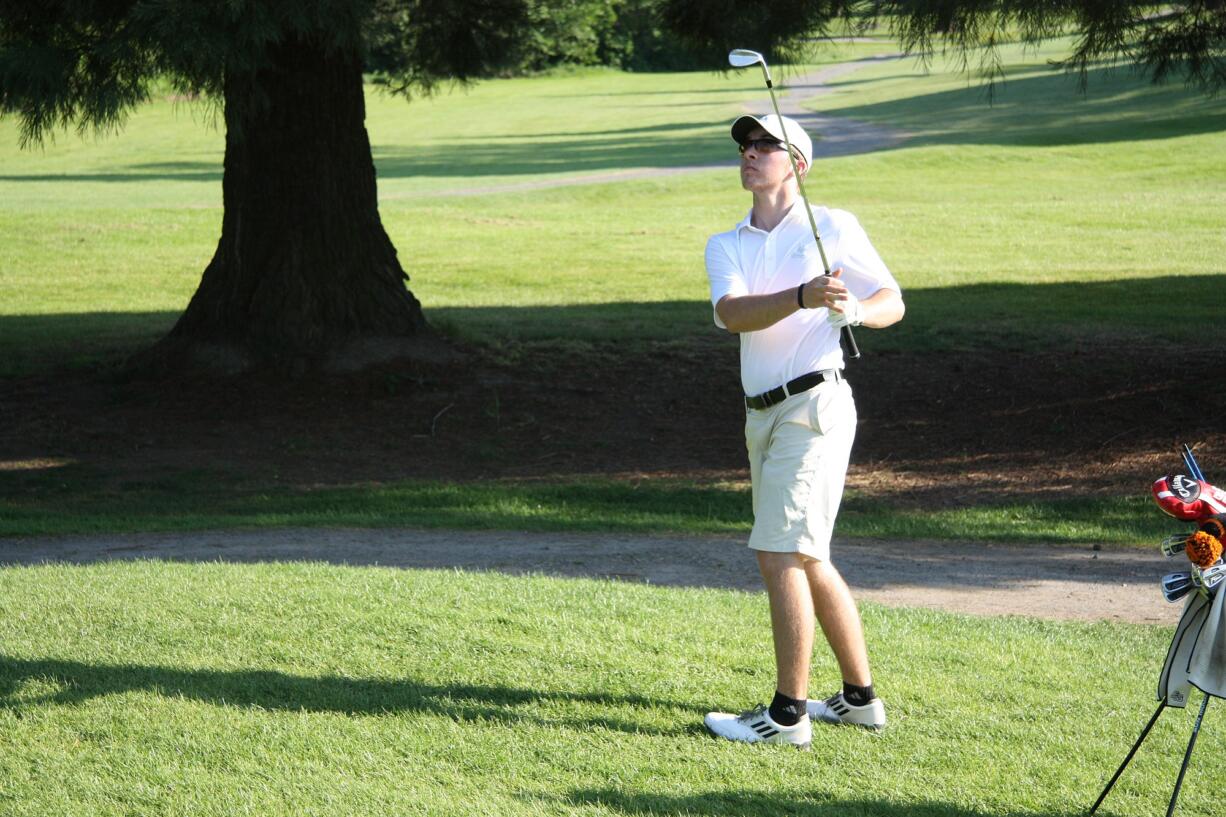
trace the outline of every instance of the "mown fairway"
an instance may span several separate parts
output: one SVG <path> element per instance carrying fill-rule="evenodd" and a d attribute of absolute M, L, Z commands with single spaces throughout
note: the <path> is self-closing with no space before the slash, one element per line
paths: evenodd
<path fill-rule="evenodd" d="M 855 211 L 906 289 L 908 319 L 888 332 L 862 332 L 863 374 L 899 386 L 871 416 L 888 421 L 904 396 L 917 414 L 898 421 L 928 448 L 906 462 L 947 462 L 937 479 L 1006 484 L 998 471 L 1017 462 L 1063 469 L 1053 485 L 1093 486 L 1075 471 L 1081 455 L 1100 461 L 1166 454 L 1194 420 L 1213 430 L 1213 402 L 1192 385 L 1108 426 L 1089 416 L 1071 436 L 1088 454 L 1066 454 L 1060 430 L 1119 395 L 1140 395 L 1168 376 L 1164 351 L 1192 346 L 1221 357 L 1220 304 L 1225 302 L 1226 102 L 1095 70 L 1085 97 L 1044 61 L 1059 51 L 1003 51 L 1010 78 L 989 108 L 981 86 L 939 64 L 927 75 L 911 60 L 880 60 L 840 79 L 813 106 L 913 134 L 893 150 L 822 160 L 809 181 L 814 198 Z M 627 75 L 598 70 L 521 80 L 493 81 L 409 103 L 370 90 L 369 116 L 384 222 L 433 324 L 512 376 L 552 383 L 559 360 L 600 373 L 622 358 L 646 381 L 625 386 L 631 395 L 648 395 L 734 360 L 733 341 L 712 329 L 700 254 L 707 234 L 737 222 L 747 204 L 734 179 L 726 122 L 764 94 L 754 74 Z M 2 471 L 2 533 L 171 528 L 228 524 L 404 524 L 744 531 L 749 500 L 739 455 L 690 466 L 684 461 L 577 464 L 558 486 L 517 483 L 511 430 L 535 424 L 538 390 L 516 407 L 494 388 L 460 421 L 471 396 L 416 400 L 397 449 L 406 463 L 450 421 L 474 431 L 434 457 L 467 462 L 461 470 L 429 465 L 411 473 L 277 460 L 303 451 L 357 448 L 295 432 L 275 450 L 238 461 L 239 447 L 178 452 L 165 440 L 120 446 L 169 450 L 159 461 L 118 465 L 115 453 L 80 455 L 59 436 L 12 460 L 53 463 Z M 35 373 L 103 371 L 168 330 L 192 293 L 215 246 L 221 217 L 221 135 L 210 127 L 210 109 L 162 95 L 133 116 L 123 134 L 99 141 L 66 134 L 42 150 L 18 152 L 16 123 L 0 122 L 0 372 L 10 384 Z M 881 503 L 881 486 L 904 485 L 887 469 L 867 492 L 854 479 L 841 534 L 1146 543 L 1168 531 L 1143 498 L 1151 472 L 1177 466 L 1172 457 L 1137 469 L 1126 487 L 1084 499 L 997 490 L 989 504 L 928 503 L 910 493 Z M 988 438 L 949 442 L 938 423 L 1001 428 L 1026 411 L 1043 436 L 1000 453 L 1004 466 L 976 461 Z M 1004 398 L 962 417 L 960 385 L 1013 387 L 1020 376 L 1032 383 L 1017 407 Z M 1068 348 L 1088 356 L 1087 373 L 1111 369 L 1097 384 L 1044 387 L 1042 370 L 1063 366 Z M 717 438 L 737 443 L 735 381 L 710 375 L 730 417 Z M 615 182 L 609 174 L 714 164 L 729 167 Z M 889 52 L 888 42 L 837 46 L 829 63 Z M 586 439 L 572 448 L 648 450 L 653 440 Z M 594 404 L 627 404 L 617 381 Z M 472 474 L 509 477 L 497 485 L 472 487 Z M 104 384 L 112 406 L 140 401 Z M 888 447 L 864 452 L 880 464 L 898 456 Z M 391 377 L 377 388 L 394 395 L 408 380 Z M 585 427 L 625 426 L 625 419 L 603 416 Z M 1139 434 L 1159 428 L 1161 443 L 1134 443 Z M 104 421 L 88 440 L 119 433 Z M 1207 433 L 1189 441 L 1215 447 L 1219 438 Z M 937 386 L 928 379 L 934 367 L 949 376 Z M 623 475 L 638 471 L 650 477 L 629 485 Z"/>
<path fill-rule="evenodd" d="M 810 179 L 813 197 L 856 212 L 907 289 L 913 313 L 897 331 L 869 337 L 872 348 L 949 347 L 1016 332 L 1029 341 L 1107 332 L 1216 340 L 1214 308 L 1226 293 L 1219 281 L 1226 244 L 1221 215 L 1226 208 L 1226 104 L 1168 87 L 1152 88 L 1125 74 L 1094 73 L 1084 99 L 1071 79 L 1043 67 L 1048 53 L 1005 49 L 1011 76 L 989 108 L 982 88 L 950 70 L 920 76 L 913 60 L 882 61 L 835 82 L 835 92 L 813 103 L 824 110 L 902 129 L 918 137 L 893 151 L 823 160 Z M 626 74 L 591 70 L 568 76 L 492 82 L 410 103 L 371 91 L 368 116 L 385 221 L 418 295 L 439 324 L 470 338 L 613 338 L 709 334 L 700 249 L 707 235 L 740 219 L 746 206 L 731 170 L 574 187 L 523 189 L 553 179 L 622 171 L 734 162 L 725 124 L 761 92 L 754 77 L 743 74 Z M 1 359 L 8 371 L 124 350 L 165 330 L 189 298 L 214 247 L 220 224 L 221 139 L 202 105 L 161 99 L 134 114 L 123 134 L 95 142 L 67 134 L 43 150 L 19 152 L 15 122 L 0 123 L 0 227 L 6 239 L 0 270 Z M 889 46 L 844 44 L 832 59 L 881 53 Z M 591 307 L 551 311 L 541 320 L 538 307 Z M 646 303 L 667 307 L 642 317 Z"/>
<path fill-rule="evenodd" d="M 306 565 L 138 563 L 10 569 L 0 572 L 0 805 L 5 815 L 235 814 L 288 815 L 795 815 L 973 817 L 1082 815 L 1148 718 L 1167 635 L 1165 629 L 966 617 L 866 606 L 865 623 L 892 723 L 878 736 L 847 728 L 818 728 L 812 751 L 724 744 L 704 735 L 700 718 L 710 708 L 742 708 L 764 695 L 772 683 L 765 598 L 725 591 L 662 589 L 608 582 Z M 1150 815 L 1164 807 L 1195 712 L 1167 712 L 1108 804 L 1106 815 Z M 1178 813 L 1216 814 L 1215 766 L 1226 745 L 1212 705 Z M 815 696 L 837 681 L 833 662 L 821 652 L 814 674 Z"/>

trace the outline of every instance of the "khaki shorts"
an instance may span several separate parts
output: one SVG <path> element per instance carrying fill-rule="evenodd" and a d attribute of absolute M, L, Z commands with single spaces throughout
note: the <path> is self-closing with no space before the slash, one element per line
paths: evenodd
<path fill-rule="evenodd" d="M 857 420 L 856 407 L 849 383 L 843 382 L 823 382 L 810 390 L 789 397 L 782 402 L 763 410 L 747 409 L 746 440 L 751 469 L 754 523 L 748 546 L 759 551 L 796 552 L 816 560 L 829 560 L 830 541 L 843 490 Z"/>

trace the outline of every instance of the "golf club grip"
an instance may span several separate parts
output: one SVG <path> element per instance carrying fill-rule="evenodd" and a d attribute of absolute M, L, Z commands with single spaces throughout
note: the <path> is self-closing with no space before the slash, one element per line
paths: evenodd
<path fill-rule="evenodd" d="M 861 354 L 850 326 L 843 326 L 841 329 L 841 339 L 848 357 L 854 360 L 860 358 Z"/>

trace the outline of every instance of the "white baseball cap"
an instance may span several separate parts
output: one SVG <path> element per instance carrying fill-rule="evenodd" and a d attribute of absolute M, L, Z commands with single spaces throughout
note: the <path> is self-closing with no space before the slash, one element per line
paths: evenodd
<path fill-rule="evenodd" d="M 812 141 L 801 125 L 793 119 L 770 114 L 760 117 L 745 115 L 734 121 L 731 128 L 731 136 L 739 144 L 743 143 L 752 129 L 760 127 L 779 141 L 785 141 L 785 130 L 787 140 L 802 156 L 807 167 L 812 167 Z"/>

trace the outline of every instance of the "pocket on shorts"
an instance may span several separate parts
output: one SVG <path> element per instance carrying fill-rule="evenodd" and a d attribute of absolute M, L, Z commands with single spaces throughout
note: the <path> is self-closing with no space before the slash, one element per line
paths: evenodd
<path fill-rule="evenodd" d="M 824 383 L 814 388 L 809 404 L 809 422 L 813 431 L 819 434 L 826 434 L 848 422 L 855 422 L 855 407 L 850 388 L 845 382 L 838 383 Z"/>

